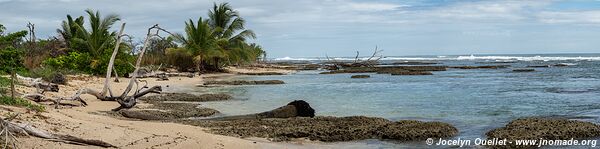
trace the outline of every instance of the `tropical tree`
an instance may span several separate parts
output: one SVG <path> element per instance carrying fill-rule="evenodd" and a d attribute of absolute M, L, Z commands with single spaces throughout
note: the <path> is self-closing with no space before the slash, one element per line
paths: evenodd
<path fill-rule="evenodd" d="M 243 60 L 247 60 L 251 56 L 246 47 L 246 40 L 250 38 L 254 39 L 256 36 L 252 30 L 245 29 L 245 20 L 239 16 L 239 12 L 235 11 L 231 7 L 228 3 L 222 3 L 218 5 L 215 3 L 212 10 L 210 10 L 208 14 L 209 18 L 209 25 L 213 28 L 214 32 L 213 32 L 218 41 L 218 48 L 224 56 L 223 58 L 227 58 L 227 63 L 238 63 Z M 213 63 L 217 63 L 214 65 L 219 65 L 219 60 L 222 58 L 213 58 Z"/>
<path fill-rule="evenodd" d="M 222 67 L 231 64 L 240 64 L 244 62 L 249 62 L 257 60 L 261 56 L 265 54 L 261 47 L 254 43 L 250 44 L 246 40 L 257 38 L 252 30 L 245 29 L 245 20 L 241 18 L 238 12 L 232 9 L 228 3 L 215 4 L 212 9 L 208 11 L 208 20 L 201 17 L 195 22 L 190 19 L 185 25 L 185 35 L 179 34 L 174 35 L 178 42 L 182 44 L 193 56 L 198 70 L 220 71 Z"/>
<path fill-rule="evenodd" d="M 69 54 L 46 60 L 45 64 L 62 68 L 75 69 L 96 74 L 103 73 L 106 69 L 107 64 L 110 58 L 112 51 L 112 47 L 116 45 L 115 31 L 110 31 L 111 27 L 118 21 L 120 20 L 119 16 L 115 14 L 110 14 L 106 16 L 102 16 L 99 12 L 88 9 L 86 11 L 88 18 L 89 26 L 84 27 L 84 17 L 81 16 L 74 20 L 70 15 L 67 15 L 67 20 L 63 21 L 61 28 L 56 30 L 64 40 L 65 44 L 67 44 L 69 48 Z M 115 63 L 115 69 L 121 73 L 131 72 L 132 68 L 128 63 L 133 58 L 125 52 L 128 50 L 129 46 L 125 46 L 126 43 L 122 43 L 118 57 L 120 57 Z"/>
<path fill-rule="evenodd" d="M 190 51 L 194 55 L 194 60 L 197 65 L 198 70 L 204 69 L 203 66 L 207 64 L 206 61 L 214 57 L 221 57 L 223 54 L 216 49 L 216 39 L 213 32 L 212 28 L 208 25 L 208 20 L 205 20 L 200 17 L 195 24 L 191 19 L 185 23 L 185 37 L 181 34 L 175 34 L 175 38 L 178 42 L 182 43 L 185 48 Z"/>
<path fill-rule="evenodd" d="M 57 29 L 58 34 L 61 36 L 68 48 L 69 47 L 70 47 L 71 40 L 72 40 L 77 37 L 81 37 L 81 36 L 77 34 L 78 30 L 82 27 L 84 23 L 84 19 L 83 16 L 81 16 L 74 20 L 73 19 L 71 16 L 72 15 L 67 15 L 67 20 L 64 20 L 61 25 L 62 29 Z"/>

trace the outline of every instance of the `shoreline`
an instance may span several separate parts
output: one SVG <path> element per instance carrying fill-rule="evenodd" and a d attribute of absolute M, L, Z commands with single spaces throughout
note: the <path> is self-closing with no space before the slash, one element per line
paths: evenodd
<path fill-rule="evenodd" d="M 223 130 L 224 126 L 245 127 L 258 124 L 263 127 L 270 127 L 274 129 L 315 129 L 298 127 L 291 125 L 282 126 L 272 125 L 268 121 L 281 124 L 286 123 L 317 125 L 316 128 L 328 128 L 328 125 L 318 124 L 324 121 L 328 122 L 343 119 L 348 119 L 348 117 L 335 117 L 319 116 L 314 118 L 304 119 L 299 118 L 250 121 L 219 123 L 206 122 L 188 123 L 190 119 L 181 119 L 177 120 L 171 119 L 141 120 L 133 118 L 127 118 L 121 113 L 112 112 L 109 110 L 119 105 L 115 102 L 101 101 L 90 95 L 83 95 L 82 98 L 90 104 L 85 107 L 71 107 L 63 106 L 59 109 L 55 109 L 51 106 L 46 106 L 47 112 L 33 113 L 21 108 L 1 106 L 0 114 L 6 115 L 8 111 L 12 111 L 22 113 L 15 122 L 31 124 L 37 128 L 60 134 L 66 134 L 89 139 L 98 139 L 112 144 L 120 148 L 257 148 L 327 148 L 344 146 L 349 147 L 363 147 L 391 144 L 398 146 L 413 145 L 423 145 L 417 140 L 409 140 L 399 144 L 385 141 L 387 135 L 346 140 L 337 140 L 330 138 L 323 140 L 313 136 L 308 136 L 296 138 L 292 137 L 288 140 L 274 141 L 274 139 L 281 139 L 270 135 L 270 133 L 241 135 L 240 133 L 221 133 L 213 130 L 218 129 Z M 242 75 L 246 73 L 254 73 L 273 72 L 286 74 L 294 72 L 287 69 L 261 68 L 244 69 L 236 68 L 230 68 L 228 73 L 205 74 L 191 78 L 185 77 L 170 77 L 168 81 L 160 81 L 155 78 L 142 78 L 150 85 L 162 85 L 165 93 L 183 93 L 179 88 L 189 88 L 210 80 L 226 80 L 230 77 Z M 569 127 L 584 130 L 595 128 L 600 129 L 600 125 L 576 121 L 547 118 L 541 118 L 521 118 L 510 122 L 504 127 L 492 128 L 486 133 L 487 137 L 497 137 L 515 139 L 521 137 L 539 137 L 537 136 L 516 136 L 507 135 L 524 131 L 508 124 L 519 123 L 519 125 L 556 133 L 566 129 L 554 129 L 536 125 L 538 123 L 564 124 Z M 105 79 L 92 76 L 80 75 L 76 76 L 69 76 L 69 85 L 60 85 L 60 93 L 46 93 L 52 97 L 67 97 L 73 95 L 79 88 L 101 88 Z M 83 146 L 51 141 L 32 137 L 19 139 L 23 142 L 28 142 L 19 147 L 32 148 L 40 147 L 53 148 L 97 148 L 92 146 Z M 163 110 L 152 106 L 157 106 L 150 100 L 140 100 L 140 103 L 130 110 Z M 112 89 L 118 92 L 127 86 L 128 78 L 123 78 L 117 83 L 111 81 Z M 402 121 L 412 121 L 410 120 L 401 120 L 396 122 L 388 121 L 399 124 L 398 126 L 386 124 L 377 126 L 378 131 L 382 128 L 397 127 L 402 129 Z M 18 86 L 17 91 L 26 93 L 33 91 L 33 88 Z M 289 131 L 290 136 L 314 131 L 304 131 Z M 396 130 L 390 130 L 389 133 L 402 136 L 406 134 Z M 347 128 L 357 128 L 372 125 L 348 125 Z M 455 139 L 460 136 L 451 136 L 442 138 Z M 581 123 L 571 127 L 571 123 Z M 374 143 L 368 140 L 379 140 Z M 255 128 L 251 131 L 261 130 Z M 420 123 L 418 127 L 424 127 Z M 440 128 L 438 125 L 433 128 Z M 240 130 L 231 129 L 239 132 Z M 588 136 L 579 136 L 583 138 Z"/>
<path fill-rule="evenodd" d="M 264 148 L 265 144 L 271 144 L 265 146 L 274 146 L 270 142 L 259 139 L 251 140 L 214 134 L 205 132 L 206 128 L 170 122 L 152 121 L 147 121 L 131 119 L 121 119 L 106 115 L 111 109 L 119 106 L 117 102 L 101 101 L 90 95 L 82 95 L 81 97 L 90 105 L 83 107 L 66 107 L 62 105 L 60 109 L 56 109 L 52 106 L 46 106 L 46 112 L 37 113 L 28 111 L 23 108 L 6 106 L 0 106 L 4 110 L 0 110 L 1 114 L 5 114 L 9 112 L 18 112 L 22 114 L 14 121 L 28 123 L 38 128 L 46 130 L 50 132 L 62 134 L 67 134 L 83 138 L 94 139 L 98 139 L 112 144 L 120 148 L 226 148 Z M 60 85 L 60 92 L 48 92 L 47 95 L 53 97 L 66 97 L 71 96 L 80 88 L 101 88 L 104 78 L 83 75 L 69 76 L 69 81 L 68 85 Z M 145 78 L 140 80 L 146 80 L 149 85 L 156 85 L 169 86 L 164 88 L 167 92 L 171 88 L 176 87 L 181 84 L 194 85 L 202 82 L 207 77 L 225 77 L 235 75 L 230 73 L 218 73 L 216 74 L 203 74 L 194 78 L 182 77 L 171 77 L 169 81 L 157 81 L 156 78 Z M 28 142 L 22 144 L 20 148 L 98 148 L 93 146 L 83 146 L 51 141 L 34 137 L 19 138 L 21 142 Z M 127 85 L 129 78 L 119 78 L 120 82 L 116 83 L 111 80 L 111 87 L 117 92 L 124 89 Z M 33 91 L 33 88 L 18 86 L 17 91 L 26 93 Z M 278 71 L 274 69 L 256 70 L 254 71 Z M 138 104 L 139 107 L 148 106 L 146 103 Z M 231 72 L 246 71 L 236 69 Z M 291 73 L 287 69 L 280 72 Z M 276 145 L 275 148 L 284 147 Z"/>

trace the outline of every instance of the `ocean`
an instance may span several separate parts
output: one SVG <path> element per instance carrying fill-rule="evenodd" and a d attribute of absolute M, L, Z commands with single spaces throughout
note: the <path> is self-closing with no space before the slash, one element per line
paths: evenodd
<path fill-rule="evenodd" d="M 274 76 L 240 76 L 228 79 L 261 80 L 283 80 L 287 84 L 279 85 L 236 86 L 214 88 L 195 88 L 189 91 L 197 93 L 224 92 L 232 94 L 236 100 L 203 103 L 201 105 L 219 110 L 224 115 L 249 114 L 273 109 L 294 100 L 306 100 L 316 110 L 316 114 L 322 116 L 348 116 L 359 115 L 381 117 L 392 120 L 410 119 L 428 121 L 440 121 L 452 124 L 459 129 L 460 133 L 456 138 L 468 139 L 485 138 L 485 133 L 491 129 L 500 127 L 517 118 L 537 116 L 548 117 L 560 117 L 600 123 L 600 54 L 532 54 L 530 55 L 474 55 L 388 57 L 382 58 L 382 63 L 388 63 L 408 61 L 426 61 L 439 63 L 434 65 L 456 66 L 471 65 L 511 65 L 511 67 L 502 69 L 449 69 L 445 71 L 434 71 L 433 75 L 417 76 L 392 76 L 388 74 L 369 74 L 372 78 L 362 79 L 351 79 L 350 76 L 355 74 L 319 74 L 320 71 L 301 71 L 290 75 Z M 341 144 L 348 148 L 394 148 L 415 145 L 425 147 L 424 142 L 396 142 L 367 140 Z M 315 63 L 324 61 L 324 58 L 287 58 L 277 58 L 272 61 L 308 62 Z M 513 72 L 512 69 L 555 64 L 560 64 L 564 67 L 536 67 L 534 72 Z M 351 60 L 354 58 L 334 58 L 338 60 Z"/>

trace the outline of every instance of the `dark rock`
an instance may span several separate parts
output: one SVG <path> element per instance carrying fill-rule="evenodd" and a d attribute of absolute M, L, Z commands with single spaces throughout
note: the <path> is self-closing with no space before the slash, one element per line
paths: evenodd
<path fill-rule="evenodd" d="M 535 71 L 535 69 L 513 69 L 513 72 L 531 72 Z"/>
<path fill-rule="evenodd" d="M 295 100 L 291 102 L 286 105 L 294 106 L 296 110 L 296 116 L 301 117 L 314 117 L 315 115 L 315 111 L 306 101 L 302 100 Z"/>
<path fill-rule="evenodd" d="M 585 138 L 600 137 L 600 126 L 593 123 L 573 120 L 553 118 L 523 118 L 521 119 L 513 120 L 504 127 L 495 129 L 488 132 L 485 134 L 490 138 L 506 139 L 510 141 L 519 140 L 537 140 L 541 139 L 554 140 L 583 139 Z M 538 146 L 517 146 L 510 144 L 507 146 L 495 146 L 492 148 L 535 148 Z"/>
<path fill-rule="evenodd" d="M 557 63 L 559 64 L 555 64 L 551 66 L 558 67 L 566 67 L 571 65 L 563 63 Z"/>
<path fill-rule="evenodd" d="M 220 117 L 208 119 L 206 120 L 232 120 L 251 119 L 255 119 L 276 118 L 280 118 L 303 117 L 313 117 L 315 116 L 315 112 L 313 108 L 306 102 L 302 100 L 296 100 L 291 102 L 284 106 L 268 111 L 254 114 L 240 115 Z"/>
<path fill-rule="evenodd" d="M 251 81 L 243 80 L 235 80 L 231 81 L 206 81 L 205 80 L 204 85 L 255 85 L 272 84 L 284 84 L 284 82 L 280 80 L 249 80 Z"/>
<path fill-rule="evenodd" d="M 350 77 L 352 78 L 370 78 L 370 75 L 354 75 L 352 76 Z"/>
<path fill-rule="evenodd" d="M 212 94 L 207 94 L 197 95 L 186 93 L 162 93 L 158 95 L 140 97 L 139 100 L 146 101 L 182 101 L 201 102 L 212 101 L 216 101 L 229 100 L 234 98 L 230 95 L 222 93 Z"/>

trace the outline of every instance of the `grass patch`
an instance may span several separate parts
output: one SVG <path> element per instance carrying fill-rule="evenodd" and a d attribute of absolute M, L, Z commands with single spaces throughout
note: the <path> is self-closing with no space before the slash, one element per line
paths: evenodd
<path fill-rule="evenodd" d="M 45 111 L 45 106 L 32 103 L 31 101 L 20 98 L 11 99 L 13 98 L 6 96 L 0 96 L 0 104 L 2 105 L 6 105 L 20 107 L 24 107 L 26 108 L 37 112 L 41 112 Z"/>

